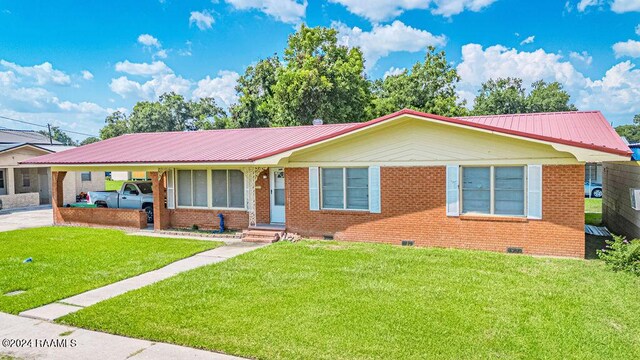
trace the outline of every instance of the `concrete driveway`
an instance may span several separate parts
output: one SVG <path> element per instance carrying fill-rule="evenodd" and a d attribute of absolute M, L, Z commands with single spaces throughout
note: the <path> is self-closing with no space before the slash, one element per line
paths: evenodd
<path fill-rule="evenodd" d="M 48 226 L 52 225 L 52 211 L 51 206 L 40 206 L 38 207 L 19 209 L 0 210 L 0 232 L 26 228 Z"/>

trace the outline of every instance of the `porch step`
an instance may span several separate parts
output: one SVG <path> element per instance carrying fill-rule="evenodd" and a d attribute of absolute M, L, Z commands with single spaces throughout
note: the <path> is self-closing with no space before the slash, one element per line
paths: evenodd
<path fill-rule="evenodd" d="M 265 243 L 271 243 L 279 241 L 284 234 L 284 229 L 280 230 L 274 230 L 258 229 L 254 227 L 242 231 L 242 242 Z"/>

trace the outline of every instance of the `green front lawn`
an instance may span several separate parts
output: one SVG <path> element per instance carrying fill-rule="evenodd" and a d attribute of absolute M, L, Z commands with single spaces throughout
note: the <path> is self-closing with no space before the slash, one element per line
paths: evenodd
<path fill-rule="evenodd" d="M 116 190 L 117 191 L 121 190 L 122 186 L 122 184 L 126 181 L 122 180 L 105 180 L 105 190 L 108 191 Z"/>
<path fill-rule="evenodd" d="M 88 228 L 56 227 L 45 227 L 0 233 L 0 311 L 16 313 L 39 306 L 155 269 L 182 258 L 219 246 L 217 242 L 126 235 L 123 231 Z M 18 290 L 25 290 L 21 294 L 10 296 L 3 295 Z M 27 258 L 33 258 L 32 263 L 22 263 Z"/>
<path fill-rule="evenodd" d="M 608 271 L 600 261 L 543 258 L 474 251 L 399 247 L 390 245 L 303 241 L 299 243 L 280 243 L 213 265 L 186 272 L 172 278 L 89 307 L 60 319 L 64 323 L 129 336 L 174 343 L 260 359 L 292 359 L 541 358 L 640 358 L 640 277 Z"/>

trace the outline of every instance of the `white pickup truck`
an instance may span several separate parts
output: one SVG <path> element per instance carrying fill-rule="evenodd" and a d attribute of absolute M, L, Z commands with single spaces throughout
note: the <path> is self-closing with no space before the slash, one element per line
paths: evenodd
<path fill-rule="evenodd" d="M 88 192 L 87 201 L 88 204 L 94 204 L 98 207 L 109 208 L 142 209 L 147 213 L 147 222 L 153 223 L 153 204 L 152 183 L 149 181 L 141 181 L 139 182 L 124 182 L 120 191 L 102 191 Z"/>

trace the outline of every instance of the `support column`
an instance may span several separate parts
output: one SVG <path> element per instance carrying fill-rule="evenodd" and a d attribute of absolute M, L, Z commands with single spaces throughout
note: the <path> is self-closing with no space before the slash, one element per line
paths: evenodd
<path fill-rule="evenodd" d="M 64 222 L 60 213 L 59 208 L 63 207 L 64 197 L 64 187 L 63 182 L 65 177 L 67 173 L 66 171 L 52 171 L 52 184 L 51 188 L 52 192 L 52 198 L 53 220 L 54 225 L 58 225 Z"/>
<path fill-rule="evenodd" d="M 166 171 L 157 171 L 155 172 L 149 172 L 148 174 L 152 181 L 153 200 L 154 222 L 154 231 L 168 229 L 170 225 L 169 220 L 168 211 L 166 207 L 166 189 L 165 187 Z"/>
<path fill-rule="evenodd" d="M 263 170 L 267 169 L 264 167 L 247 167 L 242 170 L 244 174 L 246 194 L 245 192 L 245 200 L 247 205 L 247 209 L 249 217 L 249 227 L 255 226 L 257 222 L 256 205 L 255 185 L 258 177 Z"/>
<path fill-rule="evenodd" d="M 10 167 L 6 169 L 7 174 L 6 175 L 5 184 L 7 192 L 7 195 L 14 195 L 15 193 L 15 171 L 13 167 Z"/>

